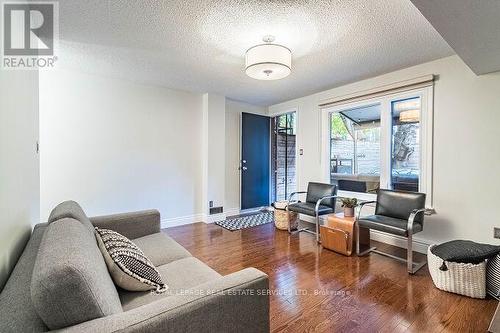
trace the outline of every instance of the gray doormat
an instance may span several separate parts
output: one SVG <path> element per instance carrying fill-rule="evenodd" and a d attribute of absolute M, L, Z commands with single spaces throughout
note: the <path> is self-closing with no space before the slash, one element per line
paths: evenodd
<path fill-rule="evenodd" d="M 242 216 L 243 217 L 230 218 L 225 220 L 214 222 L 218 225 L 228 230 L 234 231 L 248 228 L 274 222 L 274 217 L 273 212 L 267 211 L 252 215 Z"/>

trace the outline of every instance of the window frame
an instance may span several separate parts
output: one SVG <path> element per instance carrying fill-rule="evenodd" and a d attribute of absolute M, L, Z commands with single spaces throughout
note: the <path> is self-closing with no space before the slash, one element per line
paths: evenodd
<path fill-rule="evenodd" d="M 381 158 L 380 165 L 380 188 L 385 189 L 391 188 L 392 122 L 392 102 L 419 96 L 421 100 L 420 139 L 420 158 L 419 191 L 427 194 L 426 201 L 426 208 L 433 208 L 432 187 L 433 141 L 433 86 L 428 86 L 400 92 L 390 93 L 372 98 L 368 98 L 361 101 L 349 102 L 334 106 L 321 108 L 322 136 L 322 156 L 325 156 L 321 160 L 322 177 L 324 181 L 330 183 L 330 114 L 379 103 L 381 108 L 380 135 L 380 154 Z M 376 194 L 345 191 L 338 191 L 338 196 L 353 197 L 363 200 L 376 200 Z"/>

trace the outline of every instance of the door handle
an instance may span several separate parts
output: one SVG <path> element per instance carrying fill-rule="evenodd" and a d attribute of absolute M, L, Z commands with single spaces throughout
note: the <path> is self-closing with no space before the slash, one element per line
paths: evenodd
<path fill-rule="evenodd" d="M 247 167 L 241 165 L 241 164 L 245 164 L 248 162 L 245 160 L 241 160 L 241 163 L 239 167 L 238 166 L 238 170 L 241 170 L 246 171 L 247 169 Z"/>

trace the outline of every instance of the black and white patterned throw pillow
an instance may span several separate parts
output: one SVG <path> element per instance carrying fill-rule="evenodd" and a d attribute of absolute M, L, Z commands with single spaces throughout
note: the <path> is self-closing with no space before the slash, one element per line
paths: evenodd
<path fill-rule="evenodd" d="M 139 248 L 130 240 L 124 236 L 114 231 L 106 229 L 95 228 L 97 241 L 111 276 L 115 284 L 123 289 L 131 291 L 142 291 L 153 290 L 158 293 L 164 292 L 169 288 L 163 281 L 157 269 Z"/>

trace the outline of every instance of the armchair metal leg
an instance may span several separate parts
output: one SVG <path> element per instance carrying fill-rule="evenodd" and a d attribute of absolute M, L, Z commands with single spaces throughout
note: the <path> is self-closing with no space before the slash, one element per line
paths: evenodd
<path fill-rule="evenodd" d="M 355 243 L 356 247 L 356 253 L 359 257 L 360 251 L 360 237 L 359 233 L 360 231 L 358 222 L 356 220 L 355 225 L 355 229 L 356 239 Z"/>
<path fill-rule="evenodd" d="M 403 262 L 407 263 L 407 269 L 408 273 L 412 275 L 416 273 L 420 269 L 428 263 L 426 261 L 420 262 L 413 262 L 413 249 L 412 236 L 411 232 L 407 238 L 407 256 L 406 260 L 397 256 L 377 250 L 376 247 L 370 247 L 362 252 L 360 248 L 359 233 L 359 226 L 356 222 L 355 228 L 356 236 L 356 254 L 359 256 L 363 256 L 371 252 L 373 252 Z"/>
<path fill-rule="evenodd" d="M 288 225 L 288 230 L 289 234 L 296 234 L 302 232 L 304 232 L 315 235 L 318 234 L 314 231 L 313 231 L 306 227 L 304 228 L 299 228 L 295 230 L 291 230 L 290 227 L 290 225 Z"/>
<path fill-rule="evenodd" d="M 412 237 L 412 233 L 410 232 L 408 236 L 407 255 L 407 267 L 408 273 L 412 275 L 414 274 L 420 269 L 428 263 L 426 261 L 413 263 L 413 253 L 412 244 L 413 246 Z"/>
<path fill-rule="evenodd" d="M 316 213 L 316 239 L 317 243 L 320 243 L 319 224 L 319 214 Z"/>
<path fill-rule="evenodd" d="M 307 228 L 299 228 L 301 229 L 294 230 L 289 233 L 292 234 L 296 234 L 301 232 L 305 232 L 313 235 L 317 234 L 315 232 L 310 230 Z"/>
<path fill-rule="evenodd" d="M 426 261 L 422 261 L 424 262 L 414 263 L 412 265 L 412 269 L 408 273 L 412 275 L 414 274 L 428 263 Z"/>
<path fill-rule="evenodd" d="M 319 215 L 316 215 L 315 220 L 315 230 L 311 230 L 308 228 L 300 228 L 296 230 L 293 230 L 293 231 L 289 229 L 288 232 L 291 234 L 296 234 L 301 232 L 305 232 L 310 234 L 315 235 L 317 243 L 320 243 L 320 239 L 319 222 Z"/>
<path fill-rule="evenodd" d="M 356 252 L 357 256 L 363 256 L 371 252 L 376 250 L 376 247 L 371 247 L 369 243 L 368 245 L 368 248 L 362 252 L 361 253 L 360 240 L 360 228 L 358 222 L 355 222 L 356 243 Z"/>
<path fill-rule="evenodd" d="M 410 232 L 407 239 L 407 268 L 409 273 L 411 274 L 415 273 L 413 271 L 413 259 L 412 240 L 412 236 L 411 232 Z"/>
<path fill-rule="evenodd" d="M 290 227 L 290 223 L 288 223 L 288 233 L 293 235 L 301 232 L 305 232 L 313 234 L 315 233 L 307 228 L 297 228 L 296 230 L 292 230 Z"/>

